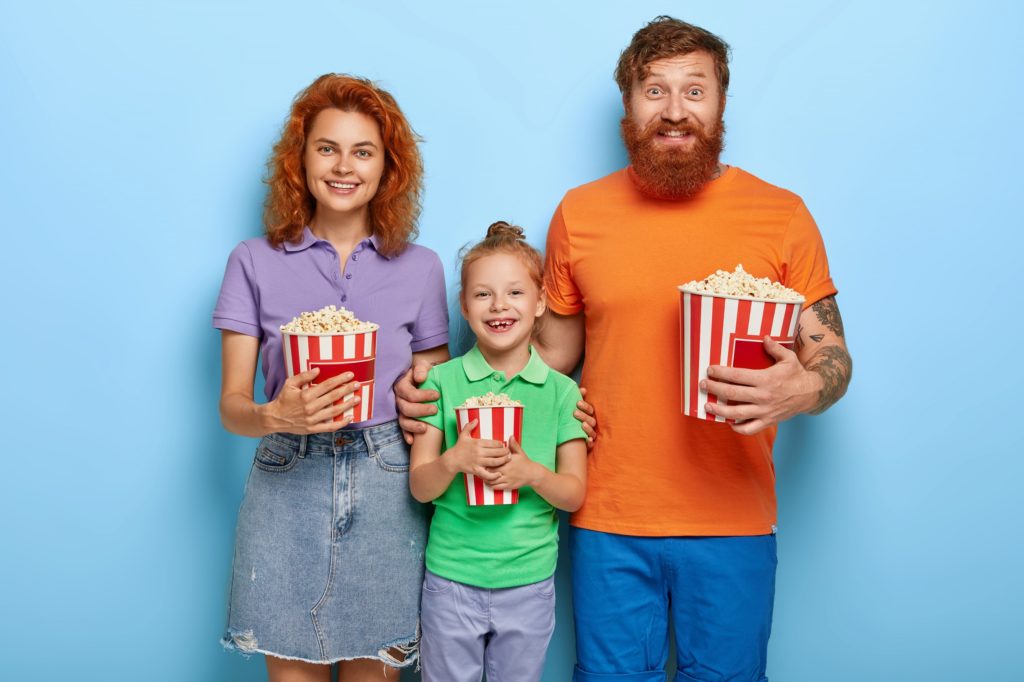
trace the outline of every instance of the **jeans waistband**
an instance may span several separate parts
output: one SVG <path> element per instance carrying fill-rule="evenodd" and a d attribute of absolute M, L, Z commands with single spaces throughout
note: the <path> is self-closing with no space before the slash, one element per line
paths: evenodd
<path fill-rule="evenodd" d="M 299 456 L 314 455 L 336 455 L 345 452 L 371 452 L 404 438 L 396 420 L 364 428 L 348 428 L 328 433 L 301 435 L 286 433 L 277 433 L 269 434 L 264 438 L 298 449 Z"/>

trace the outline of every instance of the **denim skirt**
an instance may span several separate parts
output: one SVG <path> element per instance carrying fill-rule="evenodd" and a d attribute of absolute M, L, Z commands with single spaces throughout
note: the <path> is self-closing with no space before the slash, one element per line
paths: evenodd
<path fill-rule="evenodd" d="M 370 427 L 306 436 L 277 433 L 261 439 L 246 486 L 237 524 L 227 631 L 222 643 L 230 649 L 323 664 L 360 658 L 376 659 L 398 668 L 413 664 L 418 658 L 418 616 L 428 522 L 426 506 L 415 501 L 408 488 L 409 451 L 396 421 Z"/>

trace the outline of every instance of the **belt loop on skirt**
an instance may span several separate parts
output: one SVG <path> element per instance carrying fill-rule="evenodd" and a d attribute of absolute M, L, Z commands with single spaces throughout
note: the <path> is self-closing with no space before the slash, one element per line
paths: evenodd
<path fill-rule="evenodd" d="M 298 456 L 301 458 L 304 458 L 306 452 L 308 439 L 308 435 L 300 435 Z"/>
<path fill-rule="evenodd" d="M 374 429 L 371 428 L 366 428 L 361 430 L 361 435 L 362 435 L 367 448 L 368 455 L 372 457 L 376 455 L 376 450 L 374 442 L 370 432 Z"/>

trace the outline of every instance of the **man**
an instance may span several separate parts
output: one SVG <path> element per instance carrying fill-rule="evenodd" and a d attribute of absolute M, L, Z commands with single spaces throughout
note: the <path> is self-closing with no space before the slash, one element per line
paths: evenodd
<path fill-rule="evenodd" d="M 723 116 L 729 79 L 727 44 L 706 30 L 669 17 L 659 17 L 636 33 L 621 57 L 615 76 L 623 97 L 622 131 L 631 166 L 568 192 L 555 212 L 547 239 L 546 278 L 549 311 L 536 344 L 547 364 L 563 372 L 572 371 L 587 346 L 582 378 L 600 421 L 600 433 L 589 456 L 587 501 L 573 517 L 570 533 L 577 649 L 576 682 L 665 680 L 670 619 L 675 628 L 678 680 L 764 680 L 774 592 L 776 507 L 772 451 L 777 423 L 801 413 L 821 413 L 844 394 L 852 369 L 820 233 L 800 198 L 719 161 L 724 135 Z M 794 352 L 766 338 L 765 349 L 777 362 L 764 371 L 712 366 L 704 389 L 735 404 L 708 403 L 707 412 L 737 421 L 730 425 L 680 415 L 678 285 L 739 264 L 756 276 L 779 281 L 805 295 Z M 422 400 L 409 386 L 402 397 Z"/>

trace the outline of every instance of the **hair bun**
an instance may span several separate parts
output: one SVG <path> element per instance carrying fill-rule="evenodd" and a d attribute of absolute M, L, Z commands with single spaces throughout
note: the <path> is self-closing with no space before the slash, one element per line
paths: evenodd
<path fill-rule="evenodd" d="M 490 225 L 487 232 L 486 238 L 502 238 L 514 240 L 521 240 L 525 241 L 525 236 L 523 228 L 508 223 L 504 221 L 497 221 Z"/>

